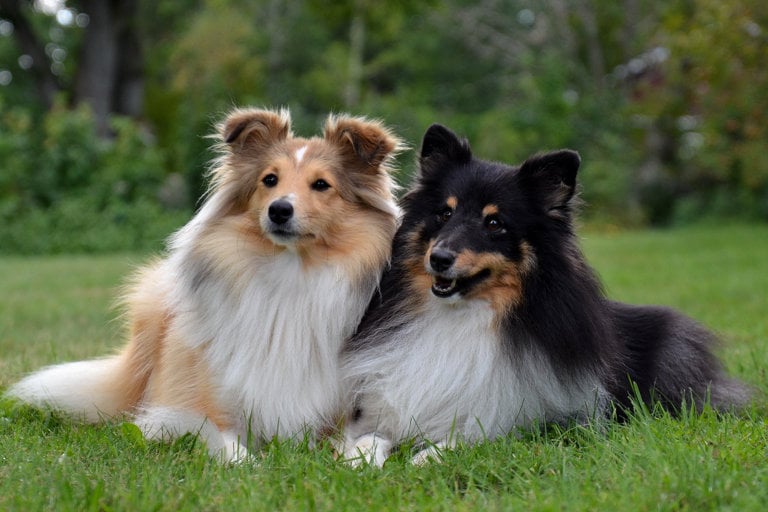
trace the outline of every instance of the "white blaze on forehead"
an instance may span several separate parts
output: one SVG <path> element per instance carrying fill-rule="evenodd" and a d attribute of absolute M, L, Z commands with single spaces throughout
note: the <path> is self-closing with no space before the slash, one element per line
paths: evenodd
<path fill-rule="evenodd" d="M 303 147 L 297 150 L 295 154 L 295 156 L 297 163 L 301 162 L 307 149 L 307 146 L 303 146 Z"/>

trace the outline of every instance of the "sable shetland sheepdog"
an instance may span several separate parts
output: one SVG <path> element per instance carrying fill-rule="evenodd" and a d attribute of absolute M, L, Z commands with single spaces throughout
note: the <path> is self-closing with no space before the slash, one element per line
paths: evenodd
<path fill-rule="evenodd" d="M 414 188 L 402 199 L 403 221 L 394 239 L 392 261 L 355 335 L 345 345 L 342 354 L 342 374 L 352 392 L 342 455 L 354 464 L 364 460 L 381 466 L 395 443 L 414 437 L 429 447 L 415 455 L 414 462 L 424 462 L 457 439 L 473 442 L 543 422 L 583 421 L 625 412 L 635 394 L 634 384 L 645 401 L 657 400 L 673 411 L 686 401 L 700 407 L 706 399 L 718 410 L 741 406 L 750 398 L 747 387 L 725 376 L 711 350 L 714 336 L 685 316 L 663 307 L 627 305 L 607 300 L 595 275 L 585 261 L 573 232 L 572 217 L 579 154 L 566 150 L 537 155 L 517 167 L 475 159 L 467 142 L 443 126 L 433 125 L 424 136 L 420 158 L 420 173 Z"/>
<path fill-rule="evenodd" d="M 10 389 L 9 394 L 36 405 L 49 405 L 90 421 L 126 413 L 135 414 L 135 421 L 148 438 L 168 438 L 189 432 L 201 434 L 211 454 L 233 462 L 246 455 L 246 437 L 267 438 L 321 433 L 336 424 L 342 412 L 337 358 L 344 339 L 355 331 L 387 261 L 400 213 L 393 197 L 393 182 L 389 174 L 393 157 L 400 148 L 400 140 L 378 122 L 347 116 L 329 116 L 321 138 L 306 139 L 292 136 L 289 112 L 247 109 L 233 111 L 218 128 L 220 156 L 212 171 L 212 185 L 206 201 L 194 218 L 171 238 L 167 257 L 143 269 L 125 297 L 131 337 L 124 350 L 114 357 L 51 366 L 27 377 Z"/>

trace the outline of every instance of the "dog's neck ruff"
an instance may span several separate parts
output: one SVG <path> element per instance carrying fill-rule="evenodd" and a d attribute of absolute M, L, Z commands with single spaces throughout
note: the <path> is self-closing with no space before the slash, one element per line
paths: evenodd
<path fill-rule="evenodd" d="M 385 340 L 373 341 L 346 359 L 343 373 L 350 382 L 363 381 L 359 391 L 364 415 L 373 416 L 378 430 L 396 441 L 416 436 L 436 442 L 455 437 L 472 440 L 504 434 L 517 427 L 527 427 L 537 421 L 555 420 L 578 413 L 587 414 L 594 408 L 599 386 L 596 380 L 586 377 L 564 386 L 543 352 L 522 348 L 510 354 L 510 340 L 502 340 L 492 308 L 483 300 L 462 300 L 450 303 L 432 296 L 422 314 L 416 315 L 396 332 L 389 332 Z"/>
<path fill-rule="evenodd" d="M 240 430 L 244 433 L 249 429 L 263 437 L 299 435 L 309 428 L 331 424 L 339 406 L 338 355 L 343 340 L 353 333 L 376 286 L 378 274 L 375 268 L 363 276 L 353 275 L 344 264 L 332 261 L 305 268 L 299 255 L 290 250 L 264 256 L 252 251 L 235 230 L 222 239 L 230 246 L 225 252 L 201 249 L 206 222 L 193 223 L 174 242 L 174 250 L 166 267 L 171 285 L 169 310 L 173 311 L 172 327 L 189 347 L 202 352 L 213 377 L 217 403 L 221 403 L 242 421 Z"/>

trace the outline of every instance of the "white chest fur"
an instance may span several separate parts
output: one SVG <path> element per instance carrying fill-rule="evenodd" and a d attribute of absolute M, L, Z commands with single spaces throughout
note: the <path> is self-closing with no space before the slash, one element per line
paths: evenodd
<path fill-rule="evenodd" d="M 331 264 L 305 269 L 295 254 L 286 251 L 276 256 L 246 258 L 236 276 L 210 275 L 196 283 L 189 277 L 182 278 L 174 298 L 175 324 L 190 347 L 203 350 L 219 403 L 230 414 L 241 421 L 241 431 L 251 428 L 254 433 L 267 437 L 299 434 L 305 429 L 327 424 L 339 410 L 338 352 L 344 339 L 351 334 L 359 321 L 375 284 L 374 279 L 364 285 L 352 283 L 341 267 Z"/>
<path fill-rule="evenodd" d="M 471 440 L 503 434 L 518 426 L 527 426 L 537 420 L 551 420 L 578 413 L 585 414 L 594 408 L 599 386 L 596 380 L 588 377 L 565 384 L 559 380 L 547 358 L 540 351 L 504 348 L 493 322 L 493 312 L 484 301 L 460 301 L 452 305 L 432 298 L 425 312 L 406 325 L 386 342 L 351 355 L 345 363 L 344 374 L 353 382 L 360 378 L 364 383 L 359 390 L 363 414 L 373 415 L 377 431 L 396 440 L 418 435 L 437 442 L 455 435 Z"/>

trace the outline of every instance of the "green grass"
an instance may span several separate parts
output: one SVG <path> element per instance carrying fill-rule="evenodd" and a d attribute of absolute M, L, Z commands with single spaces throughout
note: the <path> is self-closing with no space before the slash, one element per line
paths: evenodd
<path fill-rule="evenodd" d="M 676 419 L 660 413 L 641 413 L 626 425 L 610 425 L 603 433 L 583 428 L 532 433 L 447 453 L 444 463 L 418 468 L 405 464 L 406 454 L 397 455 L 381 469 L 354 470 L 335 462 L 328 445 L 311 451 L 305 444 L 270 443 L 257 463 L 228 468 L 211 462 L 197 441 L 186 437 L 170 445 L 147 443 L 132 428 L 119 424 L 80 426 L 49 412 L 14 405 L 0 400 L 0 510 L 394 510 L 763 510 L 768 500 L 768 425 L 763 401 L 743 416 L 687 415 Z M 729 370 L 764 392 L 768 389 L 765 369 L 768 364 L 768 226 L 740 226 L 608 234 L 587 232 L 582 236 L 588 257 L 601 274 L 611 297 L 630 302 L 667 304 L 681 309 L 720 333 L 726 342 L 720 352 Z M 130 268 L 144 259 L 139 256 L 0 258 L 0 390 L 28 371 L 49 363 L 101 355 L 120 345 L 121 328 L 111 304 Z"/>

